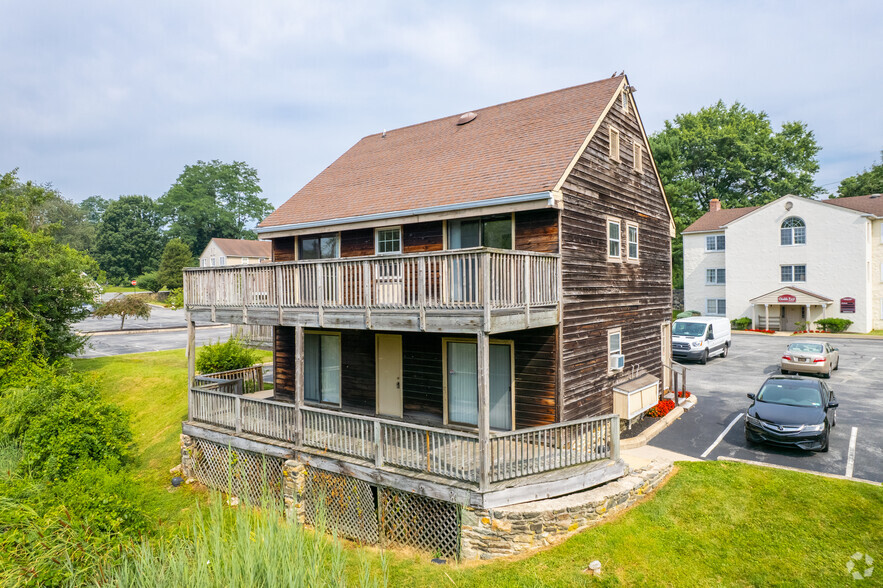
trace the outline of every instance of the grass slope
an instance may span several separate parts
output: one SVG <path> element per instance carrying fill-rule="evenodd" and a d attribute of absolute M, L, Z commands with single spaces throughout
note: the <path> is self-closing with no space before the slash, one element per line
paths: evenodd
<path fill-rule="evenodd" d="M 440 566 L 427 563 L 427 555 L 390 554 L 390 586 L 686 586 L 823 586 L 852 584 L 844 566 L 851 555 L 861 551 L 883 562 L 883 487 L 725 462 L 679 463 L 679 472 L 652 497 L 611 522 L 590 529 L 557 546 L 526 558 L 480 564 Z M 189 489 L 168 493 L 169 469 L 179 462 L 178 438 L 181 422 L 186 416 L 186 365 L 182 350 L 76 360 L 77 369 L 101 374 L 105 396 L 130 412 L 141 456 L 139 478 L 164 519 L 183 520 L 181 513 L 191 509 L 197 494 Z M 379 575 L 381 562 L 376 548 L 346 550 L 348 585 L 360 585 L 361 567 L 367 564 Z M 597 580 L 581 573 L 594 558 L 603 562 L 603 576 Z M 883 567 L 864 586 L 883 585 Z"/>

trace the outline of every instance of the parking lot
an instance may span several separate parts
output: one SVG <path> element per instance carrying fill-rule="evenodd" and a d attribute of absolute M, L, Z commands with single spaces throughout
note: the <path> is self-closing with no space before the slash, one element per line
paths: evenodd
<path fill-rule="evenodd" d="M 819 453 L 762 445 L 748 447 L 744 435 L 744 415 L 750 403 L 745 393 L 756 392 L 768 376 L 779 373 L 778 360 L 789 343 L 799 340 L 821 339 L 817 337 L 776 337 L 734 333 L 729 356 L 712 358 L 704 365 L 685 362 L 687 369 L 687 389 L 697 395 L 699 404 L 651 441 L 650 445 L 709 460 L 722 456 L 768 463 L 883 482 L 883 340 L 830 338 L 831 343 L 840 350 L 840 367 L 828 381 L 840 404 L 836 416 L 836 425 L 831 432 L 829 453 Z"/>

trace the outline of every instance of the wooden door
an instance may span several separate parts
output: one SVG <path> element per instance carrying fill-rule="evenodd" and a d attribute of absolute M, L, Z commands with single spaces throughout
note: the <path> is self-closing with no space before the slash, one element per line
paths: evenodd
<path fill-rule="evenodd" d="M 403 414 L 402 387 L 402 335 L 386 334 L 376 334 L 376 385 L 377 403 L 376 410 L 378 414 L 401 418 Z"/>

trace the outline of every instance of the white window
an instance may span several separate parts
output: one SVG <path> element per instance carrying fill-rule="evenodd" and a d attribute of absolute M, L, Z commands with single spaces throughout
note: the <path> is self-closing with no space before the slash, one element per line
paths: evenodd
<path fill-rule="evenodd" d="M 401 235 L 401 231 L 399 227 L 378 229 L 375 231 L 376 249 L 377 254 L 394 254 L 402 252 Z"/>
<path fill-rule="evenodd" d="M 629 261 L 637 261 L 639 257 L 638 238 L 638 226 L 635 224 L 627 223 L 627 242 L 628 246 L 627 255 Z"/>
<path fill-rule="evenodd" d="M 642 146 L 640 142 L 635 141 L 633 144 L 633 164 L 634 170 L 639 173 L 643 173 L 643 153 Z"/>
<path fill-rule="evenodd" d="M 628 113 L 629 109 L 629 102 L 628 93 L 625 89 L 621 94 L 621 104 L 622 108 L 625 113 Z"/>
<path fill-rule="evenodd" d="M 725 316 L 726 314 L 726 299 L 721 299 L 710 298 L 706 300 L 706 315 Z"/>
<path fill-rule="evenodd" d="M 215 257 L 211 257 L 211 266 L 215 267 L 214 266 L 216 265 L 216 261 Z"/>
<path fill-rule="evenodd" d="M 221 256 L 219 260 L 219 265 L 221 266 L 225 266 L 226 264 L 226 258 L 223 256 Z"/>
<path fill-rule="evenodd" d="M 613 128 L 609 128 L 609 155 L 610 159 L 616 161 L 620 161 L 620 134 L 618 130 Z"/>
<path fill-rule="evenodd" d="M 781 223 L 780 234 L 780 243 L 785 246 L 796 245 L 801 245 L 806 243 L 806 229 L 804 221 L 797 217 L 789 217 Z"/>
<path fill-rule="evenodd" d="M 724 268 L 710 268 L 706 270 L 706 285 L 719 285 L 727 283 L 725 277 L 726 272 Z"/>
<path fill-rule="evenodd" d="M 806 282 L 806 265 L 781 265 L 781 282 Z"/>
<path fill-rule="evenodd" d="M 336 333 L 304 333 L 304 399 L 311 401 L 341 405 L 341 354 L 340 335 Z"/>
<path fill-rule="evenodd" d="M 607 223 L 608 258 L 608 260 L 621 260 L 621 230 L 620 219 L 608 218 Z"/>
<path fill-rule="evenodd" d="M 613 356 L 622 353 L 621 328 L 608 329 L 608 372 L 612 371 L 613 365 Z"/>
<path fill-rule="evenodd" d="M 725 235 L 717 235 L 715 236 L 706 236 L 706 251 L 725 251 Z"/>

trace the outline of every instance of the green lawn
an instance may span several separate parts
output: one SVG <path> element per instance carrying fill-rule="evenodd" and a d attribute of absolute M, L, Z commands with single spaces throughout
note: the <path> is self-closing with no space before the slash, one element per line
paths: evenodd
<path fill-rule="evenodd" d="M 134 288 L 130 285 L 128 286 L 103 286 L 102 288 L 104 293 L 133 293 L 131 292 L 140 293 L 151 293 L 150 291 L 136 288 Z"/>
<path fill-rule="evenodd" d="M 582 533 L 557 546 L 531 556 L 513 560 L 441 566 L 429 564 L 427 555 L 391 555 L 390 586 L 614 586 L 816 586 L 851 585 L 844 565 L 854 552 L 866 553 L 883 563 L 883 487 L 725 462 L 679 463 L 679 472 L 654 495 L 615 520 Z M 75 361 L 77 369 L 102 374 L 104 393 L 130 412 L 141 455 L 139 479 L 164 519 L 178 521 L 201 494 L 190 489 L 168 492 L 169 469 L 179 461 L 178 442 L 181 421 L 186 415 L 186 366 L 182 350 Z M 377 572 L 381 563 L 376 549 L 347 549 L 347 568 L 351 585 L 358 585 L 359 570 L 365 560 Z M 594 558 L 603 562 L 603 576 L 598 580 L 581 573 Z M 883 585 L 883 566 L 878 572 L 864 586 Z"/>

